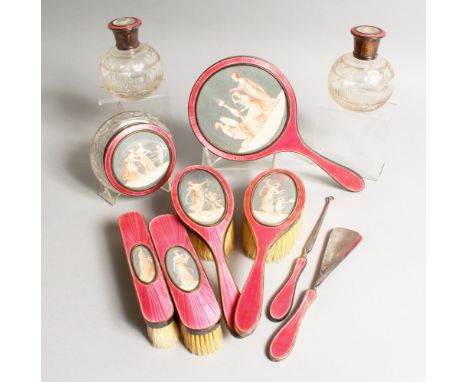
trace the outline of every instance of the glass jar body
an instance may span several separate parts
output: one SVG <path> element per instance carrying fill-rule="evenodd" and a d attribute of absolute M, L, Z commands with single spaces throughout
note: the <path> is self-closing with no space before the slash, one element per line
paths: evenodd
<path fill-rule="evenodd" d="M 355 111 L 371 111 L 377 109 L 385 104 L 390 97 L 393 91 L 393 86 L 394 72 L 391 66 L 385 58 L 379 56 L 373 60 L 361 60 L 354 57 L 352 53 L 348 53 L 338 58 L 338 59 L 333 65 L 330 71 L 328 83 L 329 91 L 331 96 L 338 104 L 347 109 Z"/>
<path fill-rule="evenodd" d="M 120 50 L 115 47 L 110 48 L 102 57 L 100 65 L 101 84 L 107 92 L 118 98 L 129 100 L 140 100 L 154 93 L 160 85 L 163 78 L 163 69 L 159 54 L 153 48 L 146 44 L 142 43 L 137 48 L 126 50 Z"/>

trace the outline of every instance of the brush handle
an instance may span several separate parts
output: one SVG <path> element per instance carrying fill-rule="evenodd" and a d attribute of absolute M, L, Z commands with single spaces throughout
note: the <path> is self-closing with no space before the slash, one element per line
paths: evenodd
<path fill-rule="evenodd" d="M 218 240 L 213 240 L 212 250 L 217 269 L 218 280 L 220 291 L 223 314 L 226 324 L 226 325 L 231 333 L 236 333 L 234 322 L 234 316 L 235 310 L 240 294 L 226 262 L 223 243 Z"/>
<path fill-rule="evenodd" d="M 256 327 L 260 318 L 263 298 L 264 270 L 264 262 L 266 254 L 266 248 L 261 247 L 257 249 L 257 254 L 252 268 L 238 302 L 235 314 L 235 326 L 238 333 L 243 337 L 251 334 Z"/>
<path fill-rule="evenodd" d="M 329 159 L 320 155 L 300 140 L 300 145 L 297 151 L 310 159 L 321 168 L 340 185 L 349 191 L 356 192 L 362 191 L 365 186 L 365 182 L 361 176 L 352 170 Z"/>
<path fill-rule="evenodd" d="M 280 330 L 276 334 L 270 344 L 269 349 L 269 356 L 272 361 L 281 361 L 287 357 L 293 349 L 302 320 L 308 308 L 314 300 L 316 296 L 316 291 L 313 289 L 308 289 L 305 293 L 300 305 L 293 315 L 288 320 Z"/>
<path fill-rule="evenodd" d="M 270 318 L 276 321 L 280 321 L 284 319 L 290 311 L 294 297 L 295 292 L 296 288 L 297 282 L 302 272 L 307 264 L 307 259 L 301 255 L 300 257 L 296 258 L 292 272 L 287 280 L 284 284 L 279 290 L 276 294 L 271 303 L 269 311 Z"/>

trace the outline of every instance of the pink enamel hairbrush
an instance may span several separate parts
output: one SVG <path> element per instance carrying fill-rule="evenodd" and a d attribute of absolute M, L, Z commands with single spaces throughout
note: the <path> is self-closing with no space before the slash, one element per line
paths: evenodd
<path fill-rule="evenodd" d="M 180 220 L 174 215 L 162 215 L 153 219 L 150 223 L 149 228 L 161 266 L 178 314 L 183 341 L 188 350 L 197 355 L 206 355 L 218 350 L 222 340 L 222 331 L 220 326 L 221 316 L 221 311 L 213 291 L 210 285 L 201 263 L 197 256 L 184 226 Z"/>
<path fill-rule="evenodd" d="M 240 336 L 246 336 L 252 333 L 260 320 L 263 298 L 263 291 L 264 269 L 265 262 L 278 261 L 288 254 L 294 244 L 301 227 L 301 215 L 305 200 L 305 191 L 302 181 L 290 171 L 281 169 L 272 169 L 261 173 L 251 182 L 246 191 L 244 198 L 244 206 L 245 218 L 243 234 L 244 247 L 248 256 L 255 260 L 239 299 L 235 313 L 235 328 Z"/>
<path fill-rule="evenodd" d="M 176 213 L 193 234 L 191 238 L 198 253 L 206 255 L 201 258 L 213 258 L 216 265 L 223 313 L 226 324 L 231 333 L 235 334 L 233 322 L 234 310 L 239 296 L 239 292 L 227 265 L 225 257 L 232 251 L 233 241 L 233 226 L 232 221 L 234 205 L 234 200 L 231 188 L 225 179 L 220 173 L 208 166 L 196 165 L 185 168 L 175 176 L 171 192 L 172 200 Z"/>
<path fill-rule="evenodd" d="M 118 221 L 124 245 L 127 262 L 130 270 L 141 312 L 146 323 L 148 335 L 153 345 L 160 348 L 166 348 L 174 346 L 178 340 L 179 332 L 174 315 L 174 307 L 152 244 L 143 215 L 138 212 L 127 212 L 119 217 Z"/>
<path fill-rule="evenodd" d="M 306 156 L 321 168 L 346 190 L 357 192 L 363 190 L 365 186 L 363 178 L 350 169 L 320 155 L 305 144 L 299 134 L 297 124 L 297 105 L 293 88 L 285 76 L 274 65 L 259 58 L 244 56 L 224 58 L 205 70 L 195 83 L 189 98 L 189 120 L 195 135 L 208 150 L 225 159 L 238 161 L 255 160 L 279 152 L 293 152 Z"/>

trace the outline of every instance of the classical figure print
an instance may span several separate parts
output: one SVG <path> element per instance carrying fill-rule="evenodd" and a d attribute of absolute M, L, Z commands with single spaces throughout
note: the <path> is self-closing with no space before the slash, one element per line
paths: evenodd
<path fill-rule="evenodd" d="M 280 134 L 286 124 L 287 114 L 287 102 L 285 92 L 276 78 L 268 72 L 260 68 L 247 65 L 237 65 L 222 69 L 210 77 L 203 86 L 198 95 L 196 109 L 198 125 L 206 138 L 216 147 L 226 152 L 241 154 L 249 154 L 260 150 L 271 144 Z"/>
<path fill-rule="evenodd" d="M 235 71 L 230 77 L 235 83 L 235 87 L 230 89 L 230 100 L 233 106 L 230 106 L 225 100 L 221 99 L 216 100 L 217 105 L 227 111 L 228 115 L 219 118 L 214 127 L 234 139 L 241 140 L 241 147 L 239 152 L 246 151 L 262 142 L 271 139 L 271 132 L 275 133 L 283 118 L 284 110 L 284 94 L 281 89 L 280 93 L 274 96 L 269 95 L 261 86 L 248 78 L 242 76 Z M 274 112 L 278 105 L 280 112 Z"/>
<path fill-rule="evenodd" d="M 267 176 L 258 183 L 252 195 L 252 199 L 253 215 L 260 223 L 268 225 L 276 225 L 281 223 L 289 217 L 295 206 L 297 198 L 297 190 L 294 181 L 287 175 L 280 173 L 274 173 Z"/>
<path fill-rule="evenodd" d="M 210 183 L 208 179 L 203 180 L 205 181 L 198 183 L 194 181 L 188 181 L 188 185 L 184 200 L 187 204 L 190 211 L 194 213 L 198 213 L 204 209 L 205 203 L 205 192 Z"/>
<path fill-rule="evenodd" d="M 149 283 L 153 281 L 156 275 L 155 263 L 151 254 L 147 248 L 141 245 L 136 247 L 132 250 L 132 258 L 133 268 L 139 280 L 145 283 Z"/>
<path fill-rule="evenodd" d="M 267 178 L 265 183 L 259 191 L 260 201 L 260 206 L 259 210 L 269 214 L 273 214 L 277 211 L 276 204 L 277 206 L 278 196 L 285 191 L 281 189 L 281 184 L 278 182 L 272 183 L 271 178 Z"/>
<path fill-rule="evenodd" d="M 181 247 L 174 247 L 169 250 L 166 256 L 166 266 L 171 280 L 181 289 L 185 291 L 191 291 L 197 288 L 200 278 L 197 266 L 192 256 L 188 251 Z"/>
<path fill-rule="evenodd" d="M 180 182 L 178 191 L 179 199 L 184 210 L 188 214 L 191 219 L 200 224 L 205 225 L 215 224 L 224 214 L 226 201 L 223 190 L 218 180 L 207 171 L 199 170 L 195 170 L 184 175 Z"/>
<path fill-rule="evenodd" d="M 166 174 L 170 164 L 170 156 L 169 149 L 165 141 L 157 135 L 150 132 L 139 132 L 130 135 L 122 140 L 117 147 L 114 154 L 113 163 L 113 170 L 118 180 L 127 188 L 137 190 L 141 190 L 149 188 L 158 183 Z"/>
<path fill-rule="evenodd" d="M 141 171 L 143 174 L 147 174 L 152 172 L 156 170 L 156 166 L 152 159 L 149 158 L 153 155 L 148 149 L 144 148 L 142 144 L 141 143 L 137 143 L 135 154 L 137 158 L 137 160 L 140 164 L 141 167 Z M 153 154 L 156 155 L 156 152 Z"/>
<path fill-rule="evenodd" d="M 133 181 L 139 177 L 139 171 L 137 163 L 137 158 L 135 153 L 133 149 L 129 149 L 125 158 L 123 162 L 123 177 L 124 183 L 127 183 Z"/>

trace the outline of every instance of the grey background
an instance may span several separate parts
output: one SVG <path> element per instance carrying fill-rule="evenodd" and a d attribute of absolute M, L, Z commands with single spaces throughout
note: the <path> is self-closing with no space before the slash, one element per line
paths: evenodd
<path fill-rule="evenodd" d="M 261 380 L 278 381 L 422 381 L 424 377 L 424 251 L 425 202 L 424 143 L 425 42 L 424 1 L 414 1 L 244 1 L 44 1 L 42 18 L 43 38 L 43 110 L 43 161 L 42 196 L 43 200 L 42 327 L 44 381 L 217 381 Z M 115 219 L 122 213 L 136 208 L 148 218 L 171 211 L 170 196 L 163 191 L 141 199 L 123 199 L 113 208 L 95 195 L 96 182 L 88 162 L 88 147 L 95 132 L 106 117 L 97 109 L 99 57 L 112 45 L 112 36 L 106 25 L 111 19 L 129 14 L 142 17 L 141 40 L 152 44 L 162 55 L 171 99 L 171 128 L 178 151 L 177 170 L 200 161 L 200 146 L 187 125 L 187 98 L 194 82 L 205 68 L 221 58 L 237 54 L 256 55 L 276 64 L 290 80 L 298 98 L 299 126 L 306 141 L 310 142 L 318 103 L 328 98 L 326 85 L 329 68 L 338 56 L 353 49 L 349 28 L 366 22 L 383 27 L 388 33 L 379 51 L 392 62 L 397 76 L 393 101 L 397 103 L 388 142 L 390 152 L 384 173 L 377 183 L 368 182 L 365 192 L 354 194 L 339 190 L 316 167 L 297 171 L 306 185 L 308 200 L 304 216 L 305 224 L 293 253 L 284 262 L 266 267 L 265 300 L 270 298 L 284 277 L 321 208 L 325 195 L 336 196 L 297 290 L 301 293 L 309 284 L 327 230 L 338 225 L 361 231 L 364 241 L 321 287 L 305 319 L 293 354 L 283 363 L 271 363 L 264 354 L 268 339 L 278 326 L 263 317 L 253 336 L 240 340 L 226 334 L 221 350 L 208 357 L 194 357 L 180 344 L 173 350 L 156 350 L 149 346 L 133 292 Z M 236 195 L 236 250 L 229 261 L 235 279 L 241 288 L 253 262 L 241 255 L 242 192 L 257 171 L 226 174 Z M 205 265 L 210 278 L 214 280 L 213 266 Z"/>

